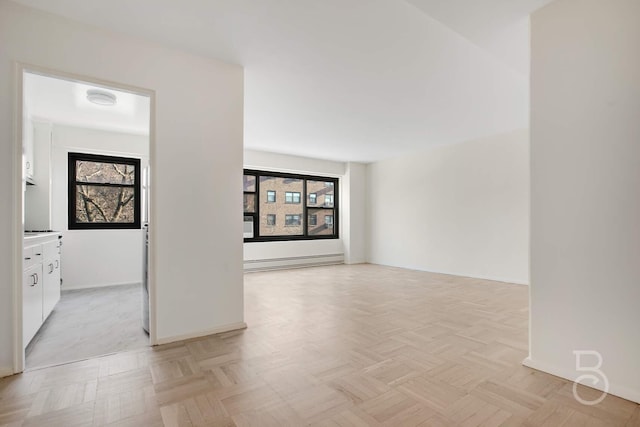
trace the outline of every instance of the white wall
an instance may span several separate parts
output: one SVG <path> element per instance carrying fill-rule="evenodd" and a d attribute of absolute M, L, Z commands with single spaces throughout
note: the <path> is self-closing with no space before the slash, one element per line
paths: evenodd
<path fill-rule="evenodd" d="M 25 117 L 26 132 L 29 132 L 33 142 L 33 154 L 34 158 L 33 181 L 34 185 L 27 185 L 25 188 L 24 197 L 25 230 L 44 230 L 51 229 L 51 173 L 50 169 L 51 149 L 51 123 L 39 121 L 32 121 L 30 117 Z"/>
<path fill-rule="evenodd" d="M 251 150 L 244 150 L 244 166 L 249 169 L 253 169 L 335 177 L 340 178 L 339 199 L 339 210 L 340 214 L 339 229 L 340 239 L 274 242 L 253 242 L 244 244 L 244 256 L 246 270 L 299 265 L 346 262 L 355 263 L 364 262 L 364 221 L 360 218 L 356 219 L 351 216 L 351 212 L 356 215 L 364 215 L 364 195 L 352 194 L 350 181 L 355 182 L 354 189 L 359 189 L 363 186 L 365 165 L 339 162 Z M 345 252 L 345 239 L 355 242 Z M 356 178 L 349 178 L 354 174 Z"/>
<path fill-rule="evenodd" d="M 532 204 L 530 357 L 525 364 L 570 379 L 577 377 L 574 349 L 600 351 L 604 362 L 601 368 L 611 382 L 610 392 L 640 403 L 640 54 L 640 3 L 636 0 L 558 0 L 532 15 L 532 117 L 531 126 Z M 594 366 L 593 357 L 584 364 Z"/>
<path fill-rule="evenodd" d="M 169 341 L 183 336 L 205 334 L 218 328 L 237 327 L 243 323 L 242 249 L 242 195 L 240 191 L 242 176 L 243 71 L 240 67 L 172 50 L 150 43 L 31 10 L 7 1 L 0 1 L 0 152 L 0 199 L 7 202 L 0 204 L 0 375 L 11 368 L 13 356 L 13 271 L 19 269 L 19 255 L 13 242 L 19 242 L 22 233 L 14 225 L 14 214 L 18 209 L 10 203 L 19 184 L 14 182 L 20 154 L 14 142 L 17 87 L 16 61 L 150 89 L 156 92 L 155 131 L 151 152 L 153 185 L 151 236 L 152 259 L 155 270 L 151 272 L 156 285 L 155 302 L 157 313 L 155 329 L 159 341 Z M 193 197 L 206 189 L 207 197 Z"/>
<path fill-rule="evenodd" d="M 68 230 L 68 152 L 74 152 L 129 157 L 141 159 L 141 168 L 148 166 L 149 137 L 145 136 L 58 125 L 54 124 L 52 128 L 52 143 L 51 158 L 52 218 L 51 229 L 63 231 L 62 275 L 63 281 L 63 289 L 72 289 L 113 285 L 140 283 L 142 276 L 142 230 Z"/>
<path fill-rule="evenodd" d="M 345 264 L 351 264 L 366 263 L 367 241 L 366 225 L 368 221 L 368 213 L 366 207 L 366 194 L 367 190 L 366 179 L 366 175 L 367 165 L 359 163 L 349 162 L 347 164 L 342 186 L 344 192 L 349 197 L 343 197 L 342 202 L 342 215 L 347 222 L 347 226 L 343 231 L 342 237 L 345 250 Z"/>
<path fill-rule="evenodd" d="M 432 148 L 423 152 L 379 162 L 369 165 L 367 177 L 369 224 L 369 262 L 421 270 L 519 283 L 528 283 L 529 168 L 528 143 L 528 130 L 520 130 L 511 133 L 463 143 Z"/>

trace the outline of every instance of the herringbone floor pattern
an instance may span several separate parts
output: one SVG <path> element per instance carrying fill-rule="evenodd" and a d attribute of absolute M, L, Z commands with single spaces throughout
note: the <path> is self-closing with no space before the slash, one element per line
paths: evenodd
<path fill-rule="evenodd" d="M 523 286 L 369 265 L 325 267 L 245 275 L 247 330 L 219 335 L 33 371 L 0 381 L 0 425 L 29 426 L 339 426 L 640 426 L 640 405 L 611 396 L 596 406 L 583 406 L 574 399 L 570 382 L 520 366 L 527 353 L 528 289 Z M 583 398 L 599 393 L 580 387 Z"/>

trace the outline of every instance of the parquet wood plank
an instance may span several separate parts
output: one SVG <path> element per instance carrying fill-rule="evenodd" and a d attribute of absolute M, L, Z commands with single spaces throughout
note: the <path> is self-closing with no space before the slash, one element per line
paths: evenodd
<path fill-rule="evenodd" d="M 528 289 L 523 286 L 370 265 L 321 267 L 245 275 L 246 329 L 37 370 L 0 380 L 0 426 L 297 426 L 545 426 L 640 426 L 640 405 L 608 395 L 599 405 L 584 406 L 572 397 L 572 382 L 521 366 L 528 352 Z M 578 391 L 586 398 L 597 398 L 600 392 L 580 386 Z"/>

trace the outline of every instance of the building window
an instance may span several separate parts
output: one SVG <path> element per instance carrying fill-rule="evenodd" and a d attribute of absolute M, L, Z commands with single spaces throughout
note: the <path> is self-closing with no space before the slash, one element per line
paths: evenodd
<path fill-rule="evenodd" d="M 76 153 L 68 153 L 68 229 L 141 229 L 141 210 L 140 163 L 139 159 Z"/>
<path fill-rule="evenodd" d="M 333 178 L 251 170 L 246 169 L 244 173 L 244 190 L 245 242 L 254 242 L 321 239 L 325 238 L 334 239 L 339 237 L 337 223 L 338 207 L 335 203 L 338 189 L 338 178 Z M 332 217 L 331 227 L 321 220 L 328 216 Z M 285 195 L 277 198 L 276 193 Z"/>
<path fill-rule="evenodd" d="M 244 216 L 243 229 L 243 235 L 245 239 L 248 239 L 253 238 L 254 234 L 254 220 L 253 216 L 247 215 Z"/>
<path fill-rule="evenodd" d="M 301 219 L 299 214 L 288 214 L 286 215 L 285 216 L 285 226 L 300 226 L 301 224 Z"/>
<path fill-rule="evenodd" d="M 328 227 L 333 227 L 333 216 L 331 215 L 325 215 L 325 225 Z"/>
<path fill-rule="evenodd" d="M 285 192 L 285 203 L 290 204 L 299 204 L 301 201 L 301 193 L 299 192 Z"/>

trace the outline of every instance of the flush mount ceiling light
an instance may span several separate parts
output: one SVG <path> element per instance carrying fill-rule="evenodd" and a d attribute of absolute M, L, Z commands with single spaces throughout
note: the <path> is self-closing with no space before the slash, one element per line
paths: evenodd
<path fill-rule="evenodd" d="M 117 102 L 117 98 L 115 94 L 103 90 L 95 89 L 88 89 L 87 92 L 87 99 L 91 102 L 98 105 L 107 106 L 114 106 Z"/>

